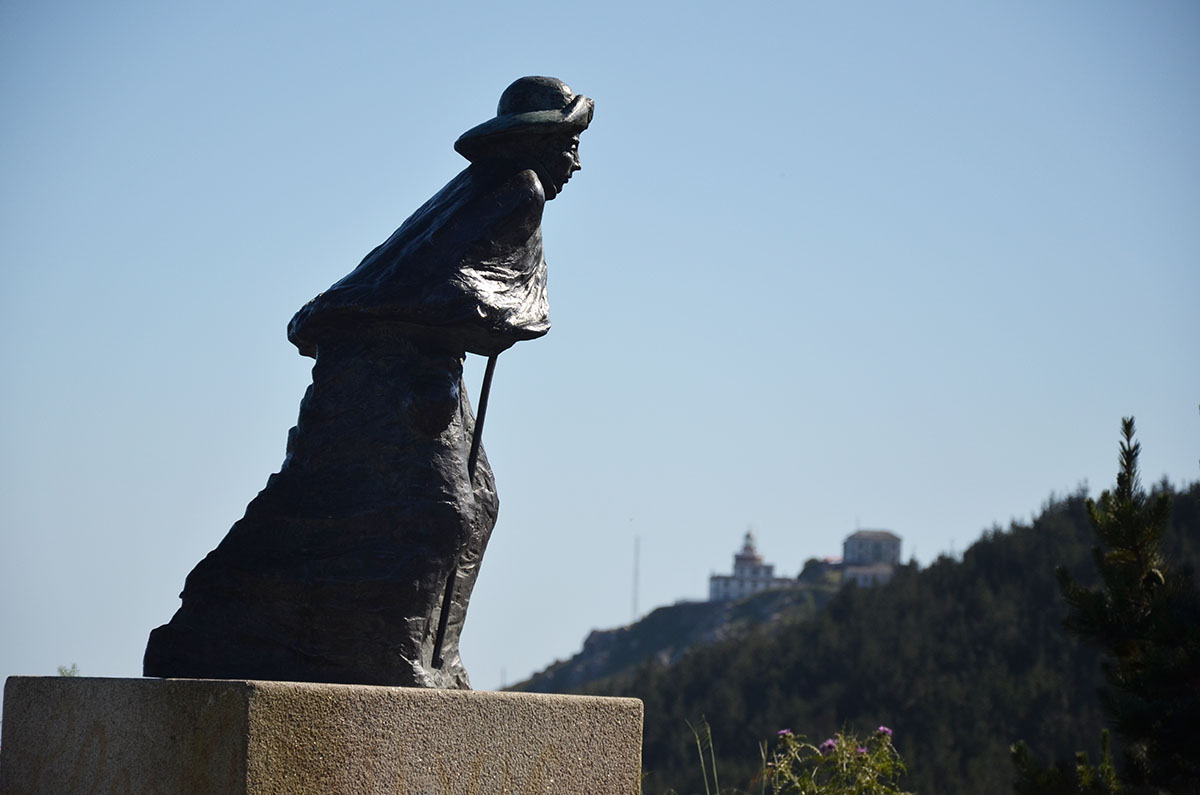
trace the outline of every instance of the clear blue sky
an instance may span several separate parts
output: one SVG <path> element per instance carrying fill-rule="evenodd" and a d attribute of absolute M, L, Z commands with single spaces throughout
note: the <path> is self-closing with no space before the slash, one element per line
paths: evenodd
<path fill-rule="evenodd" d="M 0 259 L 5 285 L 0 302 L 0 675 L 49 673 L 74 660 L 86 675 L 137 676 L 148 630 L 170 619 L 187 572 L 214 547 L 279 464 L 311 366 L 284 339 L 294 310 L 343 275 L 465 164 L 451 149 L 457 135 L 492 115 L 501 89 L 522 74 L 556 75 L 596 100 L 595 122 L 581 142 L 583 170 L 545 213 L 553 330 L 545 337 L 500 356 L 484 440 L 498 479 L 502 509 L 464 631 L 463 656 L 478 688 L 514 681 L 578 649 L 588 630 L 629 622 L 633 542 L 641 537 L 641 609 L 705 595 L 709 572 L 725 570 L 748 525 L 780 572 L 795 575 L 807 557 L 833 555 L 855 527 L 893 529 L 922 563 L 1087 482 L 1094 492 L 1113 481 L 1120 416 L 1137 415 L 1146 480 L 1194 481 L 1200 473 L 1200 7 L 1195 2 L 743 3 L 425 3 L 204 2 L 0 3 Z"/>

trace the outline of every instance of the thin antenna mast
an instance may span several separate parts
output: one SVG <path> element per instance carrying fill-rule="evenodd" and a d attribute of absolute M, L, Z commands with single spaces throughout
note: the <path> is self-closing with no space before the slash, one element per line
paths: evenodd
<path fill-rule="evenodd" d="M 632 621 L 636 621 L 638 617 L 638 600 L 639 578 L 640 548 L 640 536 L 635 536 L 634 543 L 633 575 L 632 594 Z"/>

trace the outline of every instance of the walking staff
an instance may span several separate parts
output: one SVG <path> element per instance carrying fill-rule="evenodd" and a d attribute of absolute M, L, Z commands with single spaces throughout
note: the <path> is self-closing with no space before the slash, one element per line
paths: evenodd
<path fill-rule="evenodd" d="M 491 384 L 498 354 L 494 354 L 488 358 L 480 394 L 479 404 L 467 466 L 469 483 L 474 487 L 474 475 L 481 442 Z M 455 584 L 462 556 L 461 550 L 448 576 L 443 596 L 433 652 L 433 666 L 440 669 L 443 665 L 442 651 L 450 610 L 452 604 Z"/>

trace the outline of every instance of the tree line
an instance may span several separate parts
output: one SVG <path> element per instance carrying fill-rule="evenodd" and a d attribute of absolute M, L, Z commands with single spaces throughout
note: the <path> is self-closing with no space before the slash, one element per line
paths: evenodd
<path fill-rule="evenodd" d="M 1104 645 L 1083 643 L 1063 627 L 1073 608 L 1060 591 L 1060 581 L 1080 592 L 1102 589 L 1094 550 L 1097 545 L 1085 489 L 1065 497 L 1051 497 L 1032 521 L 989 530 L 957 560 L 944 556 L 923 570 L 914 563 L 900 567 L 888 585 L 866 589 L 846 585 L 814 618 L 771 626 L 730 641 L 697 648 L 669 667 L 649 659 L 622 675 L 584 684 L 577 692 L 642 698 L 646 711 L 643 757 L 646 794 L 704 791 L 688 721 L 706 718 L 722 780 L 746 790 L 761 766 L 760 743 L 786 727 L 819 741 L 842 731 L 864 731 L 881 724 L 894 729 L 894 745 L 908 765 L 905 788 L 926 793 L 1013 793 L 1012 744 L 1023 740 L 1027 765 L 1072 760 L 1080 750 L 1100 751 L 1100 730 L 1111 715 L 1112 689 L 1103 672 L 1113 666 Z M 1160 534 L 1162 556 L 1183 577 L 1200 557 L 1200 483 L 1176 490 L 1165 481 L 1154 486 L 1148 499 L 1170 501 Z M 1114 738 L 1114 757 L 1137 756 L 1136 742 Z M 1200 729 L 1184 726 L 1181 745 L 1193 744 Z"/>

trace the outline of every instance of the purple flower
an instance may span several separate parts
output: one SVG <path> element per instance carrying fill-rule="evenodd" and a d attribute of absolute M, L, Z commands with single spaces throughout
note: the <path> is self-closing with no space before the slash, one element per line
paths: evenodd
<path fill-rule="evenodd" d="M 819 749 L 822 754 L 827 754 L 833 752 L 836 747 L 836 743 L 833 738 L 829 738 L 820 745 Z"/>
<path fill-rule="evenodd" d="M 879 734 L 889 737 L 889 738 L 893 736 L 893 731 L 888 727 L 882 725 L 878 727 L 877 732 Z"/>
<path fill-rule="evenodd" d="M 785 737 L 792 736 L 792 731 L 786 728 L 778 731 L 777 736 L 781 738 Z"/>
<path fill-rule="evenodd" d="M 868 749 L 867 748 L 863 746 L 859 746 L 857 749 L 857 753 L 861 755 L 864 755 L 868 753 Z"/>

